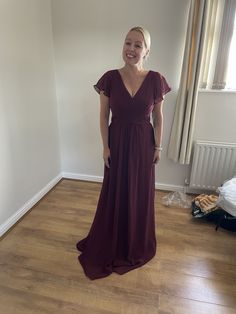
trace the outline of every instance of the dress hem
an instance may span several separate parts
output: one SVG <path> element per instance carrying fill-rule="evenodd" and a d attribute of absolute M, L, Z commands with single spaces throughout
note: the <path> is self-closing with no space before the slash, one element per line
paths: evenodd
<path fill-rule="evenodd" d="M 83 261 L 82 253 L 78 256 L 78 260 L 80 263 L 85 274 L 88 278 L 92 280 L 104 278 L 112 274 L 113 273 L 115 273 L 119 275 L 122 275 L 130 271 L 140 267 L 147 263 L 156 255 L 156 250 L 155 248 L 155 252 L 143 261 L 139 263 L 134 265 L 114 266 L 110 266 L 110 269 L 107 269 L 107 273 L 106 271 L 102 273 L 101 272 L 96 274 L 95 273 L 92 275 L 90 270 L 88 269 L 90 268 L 86 262 L 87 261 Z M 103 272 L 105 270 L 103 265 L 101 268 L 103 268 Z"/>

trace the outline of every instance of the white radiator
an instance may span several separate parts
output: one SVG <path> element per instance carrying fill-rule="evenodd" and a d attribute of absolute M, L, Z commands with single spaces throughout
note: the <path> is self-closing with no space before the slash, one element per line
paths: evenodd
<path fill-rule="evenodd" d="M 193 159 L 190 178 L 190 188 L 211 190 L 215 190 L 226 180 L 230 179 L 236 175 L 236 143 L 219 143 L 198 141 L 195 143 L 194 150 Z"/>

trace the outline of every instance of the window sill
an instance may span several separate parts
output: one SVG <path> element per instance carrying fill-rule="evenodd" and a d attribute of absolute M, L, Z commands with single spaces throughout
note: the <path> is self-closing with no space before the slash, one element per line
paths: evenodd
<path fill-rule="evenodd" d="M 199 89 L 198 91 L 201 93 L 236 93 L 236 90 L 228 89 L 216 90 L 218 89 Z"/>

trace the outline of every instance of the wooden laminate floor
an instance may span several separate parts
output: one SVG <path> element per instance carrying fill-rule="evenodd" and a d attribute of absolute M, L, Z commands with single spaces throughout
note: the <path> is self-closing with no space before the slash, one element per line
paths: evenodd
<path fill-rule="evenodd" d="M 160 200 L 167 192 L 156 191 L 156 214 L 157 254 L 151 261 L 140 268 L 136 269 L 121 276 L 115 273 L 105 278 L 92 281 L 85 276 L 77 258 L 79 254 L 75 247 L 77 241 L 87 235 L 93 218 L 100 190 L 102 184 L 62 179 L 57 186 L 53 189 L 21 219 L 19 223 L 6 234 L 0 243 L 0 314 L 54 313 L 109 314 L 115 313 L 146 314 L 219 314 L 231 314 L 236 313 L 236 234 L 220 229 L 216 232 L 213 225 L 202 221 L 192 220 L 189 209 L 163 207 Z"/>

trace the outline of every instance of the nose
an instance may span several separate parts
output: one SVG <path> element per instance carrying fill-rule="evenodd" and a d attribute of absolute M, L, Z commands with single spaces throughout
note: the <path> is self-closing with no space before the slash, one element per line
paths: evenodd
<path fill-rule="evenodd" d="M 130 51 L 134 51 L 134 45 L 132 43 L 129 48 Z"/>

